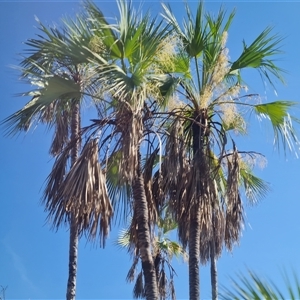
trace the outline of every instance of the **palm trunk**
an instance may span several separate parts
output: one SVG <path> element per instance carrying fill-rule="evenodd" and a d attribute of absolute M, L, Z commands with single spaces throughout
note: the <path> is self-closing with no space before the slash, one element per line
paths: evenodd
<path fill-rule="evenodd" d="M 203 149 L 204 145 L 204 139 L 207 133 L 207 118 L 205 109 L 200 112 L 201 113 L 195 112 L 194 116 L 195 122 L 192 126 L 193 142 L 193 167 L 195 170 L 195 178 L 196 182 L 193 203 L 190 214 L 189 233 L 189 292 L 190 300 L 200 300 L 200 244 L 201 220 L 201 208 L 200 202 L 204 192 L 203 185 L 203 176 L 206 176 L 206 169 Z"/>
<path fill-rule="evenodd" d="M 134 202 L 138 228 L 137 227 L 138 243 L 142 265 L 143 270 L 145 285 L 145 295 L 146 299 L 150 300 L 154 300 L 158 299 L 158 293 L 156 275 L 154 264 L 151 252 L 151 247 L 150 232 L 148 216 L 148 206 L 145 191 L 144 180 L 142 175 L 141 168 L 140 155 L 138 155 L 138 165 L 136 170 L 132 186 L 133 194 L 133 198 Z"/>
<path fill-rule="evenodd" d="M 73 213 L 71 214 L 70 227 L 69 254 L 69 272 L 68 277 L 66 299 L 69 300 L 75 300 L 76 292 L 77 263 L 78 255 L 78 229 L 75 215 Z M 74 103 L 73 106 L 72 116 L 71 123 L 71 141 L 74 145 L 71 151 L 71 168 L 74 164 L 78 156 L 80 148 L 79 129 L 80 131 L 80 107 L 78 103 Z"/>
<path fill-rule="evenodd" d="M 213 237 L 211 241 L 210 242 L 210 251 L 211 269 L 211 280 L 212 296 L 212 300 L 217 300 L 218 298 L 218 291 L 217 266 L 217 262 L 215 248 L 215 235 L 214 220 L 215 214 L 213 211 L 213 218 L 212 222 L 213 226 Z"/>
<path fill-rule="evenodd" d="M 68 277 L 67 290 L 66 299 L 69 300 L 73 300 L 75 299 L 76 291 L 76 280 L 77 272 L 78 240 L 78 233 L 77 224 L 74 215 L 71 216 L 70 229 L 69 251 L 69 273 Z"/>
<path fill-rule="evenodd" d="M 200 250 L 200 206 L 198 205 L 198 209 L 191 215 L 189 231 L 189 300 L 200 300 L 200 279 L 199 272 Z"/>

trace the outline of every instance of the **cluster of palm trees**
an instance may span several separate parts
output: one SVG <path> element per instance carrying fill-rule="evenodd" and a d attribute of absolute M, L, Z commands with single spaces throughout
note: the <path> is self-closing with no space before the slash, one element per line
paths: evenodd
<path fill-rule="evenodd" d="M 179 22 L 168 5 L 162 4 L 162 18 L 156 18 L 135 8 L 131 2 L 118 0 L 119 17 L 112 21 L 93 2 L 85 1 L 83 12 L 74 19 L 65 19 L 61 28 L 45 26 L 39 22 L 41 32 L 37 39 L 31 39 L 26 42 L 29 49 L 20 65 L 23 80 L 31 84 L 32 89 L 22 95 L 32 98 L 23 108 L 4 120 L 8 134 L 16 134 L 40 123 L 46 124 L 54 133 L 50 151 L 55 160 L 52 170 L 46 181 L 43 201 L 50 223 L 57 228 L 64 224 L 70 228 L 69 274 L 66 299 L 75 299 L 78 239 L 84 234 L 90 239 L 97 239 L 103 247 L 113 219 L 131 215 L 127 237 L 135 258 L 141 261 L 144 284 L 136 295 L 148 299 L 165 299 L 169 294 L 173 299 L 175 294 L 161 287 L 162 276 L 155 259 L 162 256 L 152 239 L 164 212 L 175 222 L 182 249 L 189 249 L 189 299 L 200 299 L 200 264 L 211 261 L 212 299 L 218 298 L 216 262 L 225 247 L 230 250 L 239 241 L 243 224 L 243 197 L 254 203 L 267 192 L 268 188 L 264 181 L 253 174 L 253 167 L 260 153 L 239 150 L 234 136 L 248 133 L 245 117 L 252 113 L 270 122 L 274 130 L 275 142 L 293 150 L 298 142 L 289 110 L 295 103 L 284 101 L 263 103 L 259 96 L 248 92 L 243 77 L 244 69 L 253 68 L 272 85 L 274 80 L 282 81 L 281 72 L 273 60 L 279 53 L 281 39 L 267 28 L 248 46 L 244 41 L 242 54 L 234 61 L 229 60 L 227 42 L 228 31 L 234 17 L 234 12 L 228 15 L 222 9 L 215 15 L 205 12 L 203 3 L 199 2 L 195 16 L 186 5 L 186 17 Z M 96 115 L 84 126 L 81 121 L 82 112 L 86 106 L 95 108 Z"/>

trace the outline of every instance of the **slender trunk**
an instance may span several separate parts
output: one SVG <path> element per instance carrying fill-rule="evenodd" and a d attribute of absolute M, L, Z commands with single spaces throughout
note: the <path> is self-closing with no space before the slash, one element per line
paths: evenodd
<path fill-rule="evenodd" d="M 200 205 L 197 205 L 197 209 L 195 209 L 193 214 L 191 215 L 189 231 L 189 300 L 200 300 L 200 279 L 199 272 L 200 250 Z"/>
<path fill-rule="evenodd" d="M 215 216 L 215 212 L 214 211 L 212 216 L 213 232 L 213 237 L 211 241 L 210 242 L 210 251 L 211 269 L 211 278 L 212 296 L 212 300 L 217 300 L 218 298 L 218 290 L 217 271 L 217 262 L 215 248 L 215 231 L 214 224 L 215 224 L 214 220 Z"/>
<path fill-rule="evenodd" d="M 158 293 L 156 275 L 154 264 L 151 252 L 151 244 L 149 223 L 148 216 L 148 206 L 145 191 L 144 180 L 142 175 L 141 168 L 140 155 L 138 155 L 138 164 L 134 180 L 132 186 L 134 203 L 136 212 L 137 221 L 138 229 L 137 227 L 138 240 L 138 244 L 141 258 L 145 284 L 145 295 L 146 299 L 150 300 L 154 300 L 158 299 Z"/>
<path fill-rule="evenodd" d="M 204 192 L 203 185 L 203 180 L 206 175 L 206 168 L 204 154 L 204 140 L 207 135 L 207 113 L 204 109 L 199 112 L 195 112 L 194 117 L 195 122 L 192 126 L 193 142 L 192 146 L 193 148 L 193 167 L 195 170 L 194 179 L 196 180 L 193 204 L 190 215 L 189 234 L 189 290 L 190 300 L 200 300 L 200 251 L 201 213 L 200 202 Z"/>
<path fill-rule="evenodd" d="M 66 299 L 69 300 L 73 300 L 75 299 L 76 291 L 76 280 L 77 272 L 78 240 L 78 233 L 77 224 L 74 215 L 71 216 L 70 229 L 69 251 L 69 273 L 68 277 L 67 290 Z"/>
<path fill-rule="evenodd" d="M 68 277 L 66 299 L 69 300 L 75 300 L 76 292 L 77 263 L 78 255 L 78 229 L 75 215 L 72 212 L 70 223 L 69 258 L 69 272 Z M 80 107 L 78 103 L 74 103 L 73 106 L 72 116 L 71 123 L 71 141 L 74 145 L 71 151 L 71 168 L 74 164 L 78 156 L 80 148 L 79 129 L 80 131 Z"/>

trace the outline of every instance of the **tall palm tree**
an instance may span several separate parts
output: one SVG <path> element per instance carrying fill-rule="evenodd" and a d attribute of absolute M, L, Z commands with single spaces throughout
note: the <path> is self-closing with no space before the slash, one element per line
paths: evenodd
<path fill-rule="evenodd" d="M 21 63 L 22 79 L 35 87 L 22 95 L 31 97 L 30 101 L 20 110 L 5 119 L 3 123 L 8 126 L 8 134 L 15 134 L 22 130 L 27 131 L 34 123 L 43 123 L 54 130 L 54 134 L 50 152 L 55 158 L 54 166 L 47 180 L 43 198 L 45 208 L 54 227 L 58 227 L 66 222 L 69 224 L 70 232 L 69 261 L 69 270 L 66 299 L 75 299 L 76 285 L 78 237 L 85 229 L 95 235 L 99 228 L 99 234 L 107 236 L 112 210 L 103 181 L 105 183 L 97 157 L 97 148 L 90 143 L 81 148 L 81 110 L 84 99 L 94 102 L 95 98 L 84 98 L 85 95 L 93 95 L 99 87 L 95 79 L 95 74 L 89 65 L 88 58 L 91 52 L 87 50 L 90 45 L 93 35 L 82 17 L 74 21 L 64 19 L 64 27 L 60 30 L 56 27 L 48 28 L 39 22 L 41 34 L 38 39 L 30 39 L 25 44 L 31 48 L 27 51 L 28 55 Z M 88 162 L 85 160 L 88 154 Z"/>
<path fill-rule="evenodd" d="M 200 299 L 199 274 L 200 261 L 204 263 L 209 260 L 209 254 L 214 252 L 214 237 L 219 236 L 221 252 L 223 241 L 229 250 L 239 240 L 243 221 L 243 213 L 241 197 L 239 191 L 240 163 L 240 154 L 233 139 L 232 132 L 247 133 L 244 118 L 247 113 L 253 112 L 270 120 L 274 130 L 276 142 L 283 141 L 284 148 L 298 142 L 293 128 L 292 119 L 288 111 L 294 103 L 283 101 L 259 104 L 255 95 L 247 93 L 242 83 L 242 73 L 245 68 L 254 68 L 273 85 L 270 74 L 281 81 L 280 69 L 274 64 L 273 57 L 279 54 L 278 46 L 281 40 L 277 35 L 271 35 L 271 29 L 267 28 L 248 46 L 244 43 L 243 52 L 236 61 L 230 62 L 226 45 L 227 33 L 234 17 L 234 11 L 227 18 L 225 11 L 221 9 L 216 17 L 204 13 L 203 5 L 200 1 L 194 18 L 187 4 L 186 8 L 187 16 L 181 28 L 170 7 L 163 4 L 165 21 L 173 28 L 175 45 L 175 51 L 169 55 L 169 59 L 162 65 L 169 79 L 160 87 L 164 96 L 171 98 L 170 111 L 172 122 L 165 154 L 168 158 L 165 162 L 166 170 L 161 172 L 166 176 L 164 189 L 169 192 L 169 197 L 178 225 L 179 237 L 184 246 L 189 248 L 189 275 L 190 299 Z M 227 162 L 226 180 L 224 196 L 218 171 L 222 166 L 225 158 Z M 219 203 L 221 199 L 225 206 L 225 218 Z M 213 153 L 220 153 L 215 161 Z M 232 139 L 232 147 L 227 143 Z M 217 297 L 214 291 L 213 298 Z"/>
<path fill-rule="evenodd" d="M 117 1 L 120 15 L 115 24 L 108 22 L 101 11 L 90 2 L 86 2 L 85 7 L 91 21 L 93 33 L 95 34 L 94 43 L 95 47 L 91 50 L 93 58 L 90 60 L 98 74 L 97 79 L 101 86 L 101 94 L 110 104 L 109 114 L 105 120 L 94 120 L 94 124 L 90 128 L 91 135 L 101 132 L 100 147 L 106 154 L 108 170 L 116 167 L 117 186 L 131 186 L 132 203 L 136 232 L 136 246 L 142 262 L 142 266 L 145 283 L 145 295 L 147 299 L 158 299 L 158 295 L 156 274 L 152 256 L 150 235 L 151 225 L 155 220 L 157 214 L 146 194 L 145 182 L 142 170 L 142 157 L 141 144 L 143 140 L 150 145 L 148 149 L 153 149 L 150 141 L 154 135 L 150 107 L 155 106 L 153 100 L 158 92 L 158 80 L 161 76 L 158 71 L 157 54 L 166 51 L 165 37 L 168 33 L 162 23 L 152 19 L 148 13 L 144 16 L 139 12 L 135 11 L 131 2 Z M 111 130 L 104 130 L 109 126 Z"/>

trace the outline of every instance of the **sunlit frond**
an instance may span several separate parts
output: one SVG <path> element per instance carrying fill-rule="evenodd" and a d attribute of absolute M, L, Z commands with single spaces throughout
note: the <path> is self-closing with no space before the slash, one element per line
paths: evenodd
<path fill-rule="evenodd" d="M 49 106 L 51 106 L 54 101 L 58 100 L 61 102 L 61 106 L 68 109 L 68 101 L 72 99 L 77 102 L 81 97 L 81 87 L 73 81 L 66 77 L 55 75 L 45 75 L 31 81 L 32 84 L 38 88 L 22 95 L 27 96 L 31 96 L 32 100 L 27 103 L 23 108 L 5 119 L 2 124 L 8 127 L 8 134 L 14 135 L 23 130 L 27 131 L 33 122 L 38 122 L 43 120 L 43 115 L 48 112 Z"/>
<path fill-rule="evenodd" d="M 241 168 L 240 173 L 244 188 L 247 199 L 249 200 L 251 204 L 257 204 L 260 199 L 264 198 L 269 191 L 270 189 L 269 185 L 265 181 L 258 177 L 254 175 L 250 168 Z"/>
<path fill-rule="evenodd" d="M 298 119 L 291 116 L 288 110 L 296 105 L 296 103 L 287 101 L 276 101 L 272 102 L 263 104 L 258 104 L 253 106 L 254 110 L 258 116 L 262 119 L 268 119 L 271 123 L 273 127 L 274 133 L 274 143 L 278 146 L 282 143 L 284 150 L 288 149 L 293 152 L 297 154 L 299 146 L 299 141 L 297 137 L 295 128 L 294 127 L 294 122 L 299 123 Z"/>
<path fill-rule="evenodd" d="M 244 41 L 243 44 L 244 48 L 242 53 L 238 59 L 232 63 L 230 73 L 246 68 L 254 68 L 258 69 L 261 74 L 274 86 L 271 78 L 269 74 L 272 74 L 276 78 L 283 82 L 282 71 L 274 62 L 274 57 L 281 53 L 280 48 L 280 44 L 282 40 L 278 35 L 270 35 L 272 28 L 268 27 L 252 42 L 252 44 L 248 47 Z"/>

